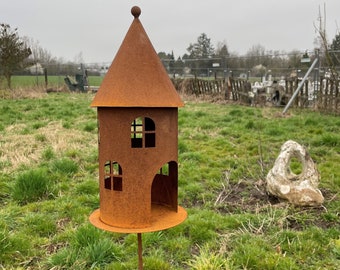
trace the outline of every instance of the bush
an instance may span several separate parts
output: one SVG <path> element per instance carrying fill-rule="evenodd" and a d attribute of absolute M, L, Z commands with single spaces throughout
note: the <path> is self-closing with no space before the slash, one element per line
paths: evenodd
<path fill-rule="evenodd" d="M 66 174 L 67 175 L 71 175 L 77 172 L 78 170 L 78 164 L 73 161 L 73 160 L 66 158 L 61 158 L 63 159 L 56 160 L 52 165 L 52 170 L 57 172 Z"/>
<path fill-rule="evenodd" d="M 119 245 L 114 243 L 104 232 L 99 230 L 91 225 L 86 225 L 78 228 L 70 242 L 69 246 L 61 250 L 55 254 L 49 259 L 48 266 L 53 268 L 60 267 L 57 269 L 92 269 L 109 263 L 115 261 L 120 261 L 123 255 L 123 251 Z"/>
<path fill-rule="evenodd" d="M 228 261 L 223 257 L 223 254 L 215 252 L 211 250 L 210 250 L 208 246 L 199 247 L 200 253 L 199 255 L 194 255 L 193 258 L 186 264 L 191 268 L 189 269 L 202 270 L 209 270 L 222 269 L 226 270 L 230 269 Z"/>
<path fill-rule="evenodd" d="M 16 178 L 15 183 L 13 187 L 12 194 L 13 199 L 23 204 L 36 201 L 48 196 L 50 189 L 50 181 L 48 173 L 46 169 L 39 168 L 37 169 L 33 169 L 28 171 L 21 174 Z"/>

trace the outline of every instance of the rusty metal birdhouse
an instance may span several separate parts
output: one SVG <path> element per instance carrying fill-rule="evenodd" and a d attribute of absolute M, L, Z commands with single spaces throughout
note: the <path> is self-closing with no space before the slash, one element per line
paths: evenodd
<path fill-rule="evenodd" d="M 98 228 L 114 232 L 129 233 L 141 233 L 162 230 L 178 225 L 186 219 L 187 213 L 178 203 L 178 108 L 184 106 L 180 98 L 151 43 L 139 19 L 141 11 L 139 7 L 132 7 L 131 12 L 134 17 L 133 21 L 100 87 L 91 104 L 92 107 L 97 107 L 98 125 L 100 204 L 100 208 L 92 213 L 89 221 Z"/>

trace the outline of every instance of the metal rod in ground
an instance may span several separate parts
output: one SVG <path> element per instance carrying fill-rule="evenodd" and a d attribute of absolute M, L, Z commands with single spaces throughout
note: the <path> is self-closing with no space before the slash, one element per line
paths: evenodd
<path fill-rule="evenodd" d="M 137 269 L 142 270 L 143 270 L 143 266 L 142 251 L 142 237 L 141 233 L 137 233 L 138 243 L 138 256 L 139 268 Z"/>
<path fill-rule="evenodd" d="M 314 68 L 318 61 L 318 57 L 317 59 L 316 57 L 313 63 L 310 67 L 309 69 L 302 80 L 299 84 L 297 88 L 293 94 L 291 98 L 288 102 L 283 111 L 282 114 L 285 114 L 289 108 L 291 104 L 292 103 L 299 92 L 301 88 L 302 88 L 304 83 L 311 72 Z"/>

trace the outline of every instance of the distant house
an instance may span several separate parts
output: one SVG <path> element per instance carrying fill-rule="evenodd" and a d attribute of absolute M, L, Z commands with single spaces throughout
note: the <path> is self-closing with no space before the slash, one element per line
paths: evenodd
<path fill-rule="evenodd" d="M 41 65 L 40 63 L 37 63 L 31 66 L 26 68 L 26 70 L 27 70 L 32 74 L 37 75 L 35 74 L 40 75 L 44 74 L 44 69 Z"/>

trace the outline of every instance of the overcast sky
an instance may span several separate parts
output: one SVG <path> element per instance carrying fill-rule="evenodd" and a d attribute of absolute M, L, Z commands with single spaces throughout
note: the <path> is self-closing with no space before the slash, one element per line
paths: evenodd
<path fill-rule="evenodd" d="M 174 52 L 176 58 L 183 55 L 190 43 L 195 43 L 200 33 L 206 33 L 215 48 L 218 42 L 225 42 L 230 52 L 244 54 L 254 45 L 262 45 L 267 50 L 282 50 L 288 52 L 294 50 L 313 50 L 316 35 L 315 25 L 318 25 L 319 8 L 323 11 L 326 5 L 326 28 L 329 41 L 332 41 L 340 27 L 340 0 L 191 0 L 57 0 L 0 0 L 0 23 L 7 23 L 13 28 L 18 28 L 19 36 L 27 36 L 39 42 L 40 46 L 48 51 L 55 57 L 73 61 L 81 54 L 84 62 L 111 62 L 117 51 L 133 19 L 130 11 L 132 6 L 136 5 L 140 6 L 142 11 L 140 19 L 156 51 L 169 53 Z"/>

